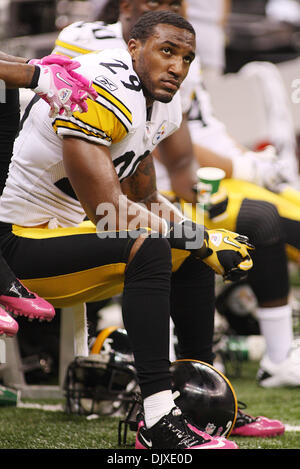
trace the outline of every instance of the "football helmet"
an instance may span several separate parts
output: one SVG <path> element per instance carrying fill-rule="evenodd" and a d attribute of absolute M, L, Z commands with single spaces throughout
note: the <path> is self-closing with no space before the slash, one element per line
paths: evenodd
<path fill-rule="evenodd" d="M 224 317 L 225 317 L 230 327 L 232 334 L 245 335 L 254 335 L 261 334 L 256 316 L 257 300 L 252 290 L 247 281 L 244 280 L 225 287 L 216 298 L 216 310 Z"/>
<path fill-rule="evenodd" d="M 237 412 L 237 400 L 235 392 L 230 382 L 224 375 L 211 365 L 200 361 L 192 360 L 177 360 L 171 364 L 172 387 L 174 402 L 189 419 L 201 430 L 212 436 L 222 436 L 227 438 L 230 434 L 235 423 Z"/>
<path fill-rule="evenodd" d="M 64 388 L 66 400 L 66 412 L 75 414 L 84 415 L 96 414 L 103 415 L 121 415 L 127 411 L 127 407 L 132 400 L 137 387 L 136 373 L 134 365 L 134 361 L 126 331 L 120 328 L 114 327 L 108 327 L 100 331 L 92 346 L 88 357 L 77 356 L 68 367 L 65 380 Z"/>

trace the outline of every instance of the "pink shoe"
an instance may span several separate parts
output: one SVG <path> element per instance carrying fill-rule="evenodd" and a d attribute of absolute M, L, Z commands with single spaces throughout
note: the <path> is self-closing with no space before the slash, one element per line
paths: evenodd
<path fill-rule="evenodd" d="M 238 410 L 235 425 L 230 435 L 254 437 L 271 437 L 280 435 L 284 433 L 285 427 L 283 423 L 278 420 L 272 420 L 266 417 L 262 416 L 257 417 L 253 417 L 244 413 L 239 409 Z"/>
<path fill-rule="evenodd" d="M 30 319 L 38 318 L 36 319 L 51 321 L 55 315 L 55 310 L 53 306 L 45 300 L 41 298 L 36 294 L 28 290 L 18 279 L 17 282 L 13 282 L 9 289 L 2 295 L 0 295 L 0 304 L 9 312 L 17 316 L 24 316 Z"/>
<path fill-rule="evenodd" d="M 220 440 L 224 445 L 222 449 L 239 449 L 237 444 L 235 442 L 231 441 L 230 441 L 224 437 L 212 437 L 191 424 L 188 424 L 188 427 L 195 433 L 200 436 L 201 436 L 205 439 L 210 439 L 215 441 L 216 440 Z"/>
<path fill-rule="evenodd" d="M 163 416 L 153 427 L 147 429 L 143 419 L 141 418 L 138 424 L 138 428 L 136 436 L 135 448 L 138 449 L 186 449 L 239 449 L 235 443 L 220 437 L 212 437 L 203 432 L 198 431 L 193 431 L 179 409 L 174 407 L 168 415 Z"/>
<path fill-rule="evenodd" d="M 0 335 L 4 334 L 9 337 L 12 337 L 17 334 L 19 327 L 17 322 L 5 311 L 0 307 Z"/>

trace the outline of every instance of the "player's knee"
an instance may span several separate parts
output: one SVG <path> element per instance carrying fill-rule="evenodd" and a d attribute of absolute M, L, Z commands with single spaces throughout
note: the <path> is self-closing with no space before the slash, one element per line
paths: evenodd
<path fill-rule="evenodd" d="M 171 249 L 168 240 L 161 237 L 157 238 L 145 237 L 139 236 L 132 246 L 127 265 L 126 272 L 126 277 L 132 276 L 133 271 L 138 272 L 138 275 L 144 275 L 148 278 L 152 274 L 158 274 L 166 277 L 171 275 L 172 266 L 171 257 Z"/>
<path fill-rule="evenodd" d="M 154 259 L 157 257 L 169 261 L 171 256 L 171 251 L 169 243 L 165 238 L 160 237 L 156 238 L 152 238 L 144 235 L 140 235 L 134 242 L 131 248 L 128 259 L 127 266 L 134 259 L 138 252 L 143 252 L 145 256 L 149 255 L 150 258 Z"/>
<path fill-rule="evenodd" d="M 130 250 L 129 256 L 128 257 L 127 266 L 128 266 L 138 251 L 142 246 L 146 238 L 143 236 L 139 236 L 134 242 Z"/>
<path fill-rule="evenodd" d="M 237 222 L 237 232 L 247 235 L 252 243 L 256 246 L 260 246 L 276 244 L 284 239 L 279 214 L 275 205 L 266 201 L 245 199 L 241 207 Z"/>

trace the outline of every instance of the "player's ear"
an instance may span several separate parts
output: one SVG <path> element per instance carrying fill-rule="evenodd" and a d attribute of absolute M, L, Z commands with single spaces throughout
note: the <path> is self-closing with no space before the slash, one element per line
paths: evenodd
<path fill-rule="evenodd" d="M 128 43 L 128 50 L 132 58 L 133 63 L 134 62 L 136 58 L 136 56 L 140 47 L 140 41 L 135 39 L 131 38 Z"/>

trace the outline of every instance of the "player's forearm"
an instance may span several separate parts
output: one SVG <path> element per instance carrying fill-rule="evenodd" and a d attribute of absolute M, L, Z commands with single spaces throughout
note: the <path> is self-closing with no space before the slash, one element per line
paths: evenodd
<path fill-rule="evenodd" d="M 29 88 L 34 87 L 32 83 L 34 76 L 36 68 L 35 66 L 24 63 L 14 63 L 0 60 L 0 79 L 3 80 L 8 88 Z"/>
<path fill-rule="evenodd" d="M 178 197 L 190 202 L 195 202 L 195 195 L 193 191 L 193 187 L 196 182 L 196 174 L 197 164 L 196 166 L 194 151 L 192 142 L 187 123 L 186 115 L 185 117 L 184 115 L 180 128 L 174 133 L 160 143 L 153 155 L 157 159 L 165 166 L 168 172 L 172 189 Z"/>
<path fill-rule="evenodd" d="M 172 190 L 173 190 L 177 197 L 181 198 L 187 202 L 192 203 L 196 203 L 196 195 L 193 189 L 196 183 L 196 169 L 193 164 L 182 169 L 177 171 L 173 171 L 169 174 L 171 185 Z"/>
<path fill-rule="evenodd" d="M 112 211 L 107 203 L 99 204 L 95 220 L 97 227 L 104 227 L 104 223 L 107 223 L 107 227 L 115 228 L 117 230 L 136 230 L 142 228 L 149 228 L 149 230 L 165 235 L 167 230 L 166 222 L 173 222 L 177 223 L 181 222 L 184 218 L 181 212 L 163 196 L 159 192 L 155 192 L 145 199 L 139 202 L 135 202 L 129 199 L 125 194 L 121 194 L 113 201 Z"/>
<path fill-rule="evenodd" d="M 194 150 L 196 158 L 197 163 L 202 167 L 206 166 L 210 166 L 217 167 L 224 170 L 227 178 L 231 178 L 233 171 L 233 164 L 231 159 L 227 157 L 218 154 L 214 152 L 209 149 L 198 145 L 194 145 Z"/>
<path fill-rule="evenodd" d="M 160 214 L 160 210 L 162 207 L 158 202 L 153 200 L 153 205 L 150 201 L 145 201 L 138 203 L 132 201 L 123 194 L 119 199 L 116 208 L 116 230 L 127 230 L 132 231 L 142 228 L 147 228 L 152 231 L 165 235 L 167 231 L 167 226 L 163 218 Z M 99 227 L 99 221 L 97 226 Z"/>
<path fill-rule="evenodd" d="M 177 223 L 181 222 L 184 218 L 183 214 L 178 208 L 159 192 L 156 191 L 148 197 L 143 202 L 149 211 L 154 214 L 158 214 L 160 218 L 173 222 Z"/>
<path fill-rule="evenodd" d="M 93 144 L 81 139 L 69 137 L 65 137 L 63 141 L 64 163 L 67 174 L 81 204 L 90 220 L 96 225 L 99 231 L 131 230 L 135 230 L 141 227 L 148 227 L 155 231 L 166 234 L 166 223 L 156 214 L 149 211 L 146 204 L 137 202 L 142 202 L 142 198 L 134 200 L 134 193 L 129 190 L 128 184 L 124 183 L 123 187 L 121 187 L 112 161 L 109 149 L 103 146 Z M 124 192 L 127 187 L 128 193 Z"/>
<path fill-rule="evenodd" d="M 221 24 L 224 26 L 226 26 L 228 19 L 229 16 L 231 12 L 232 8 L 232 0 L 224 0 L 223 5 L 223 14 L 221 20 Z"/>
<path fill-rule="evenodd" d="M 26 63 L 28 59 L 22 57 L 18 57 L 7 54 L 1 51 L 0 52 L 0 60 L 3 61 L 15 63 L 21 63 L 25 64 Z"/>

